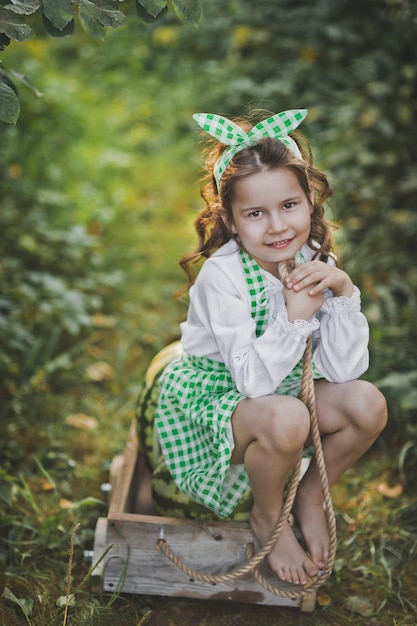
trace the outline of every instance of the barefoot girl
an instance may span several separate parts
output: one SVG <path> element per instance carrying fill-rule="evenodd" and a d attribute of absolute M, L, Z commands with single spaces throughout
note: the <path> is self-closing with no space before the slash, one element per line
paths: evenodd
<path fill-rule="evenodd" d="M 164 370 L 156 421 L 163 455 L 178 487 L 221 517 L 228 517 L 250 485 L 254 502 L 250 518 L 251 528 L 262 545 L 269 539 L 281 514 L 285 484 L 303 447 L 310 444 L 310 419 L 306 406 L 298 399 L 302 371 L 301 362 L 308 335 L 313 334 L 313 366 L 318 420 L 330 487 L 372 444 L 386 423 L 386 404 L 383 395 L 370 383 L 358 379 L 368 367 L 368 324 L 361 311 L 359 290 L 336 262 L 331 229 L 324 216 L 323 204 L 331 194 L 326 176 L 313 166 L 309 146 L 294 131 L 308 113 L 302 109 L 274 115 L 231 121 L 217 115 L 195 114 L 195 121 L 215 139 L 206 155 L 207 181 L 201 192 L 206 204 L 195 222 L 199 241 L 197 251 L 181 260 L 191 285 L 188 318 L 181 326 L 184 353 Z M 289 524 L 285 526 L 269 557 L 269 566 L 281 580 L 303 585 L 325 567 L 328 556 L 328 539 L 320 480 L 314 460 L 300 483 L 292 512 L 301 530 L 307 550 L 302 550 Z M 280 262 L 295 259 L 296 266 L 282 283 L 278 268 Z M 207 258 L 194 282 L 192 264 Z"/>

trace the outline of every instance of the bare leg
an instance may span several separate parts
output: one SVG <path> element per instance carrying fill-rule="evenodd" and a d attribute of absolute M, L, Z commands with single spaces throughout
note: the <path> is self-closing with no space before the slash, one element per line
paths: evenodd
<path fill-rule="evenodd" d="M 322 444 L 328 480 L 330 486 L 367 451 L 385 426 L 387 418 L 387 412 L 385 399 L 378 389 L 368 382 L 359 380 L 340 384 L 323 381 L 316 383 L 316 402 L 318 423 L 322 438 Z M 301 482 L 298 489 L 293 511 L 306 543 L 310 556 L 320 569 L 324 567 L 328 557 L 328 538 L 323 506 L 323 498 L 318 471 L 313 461 Z"/>
<path fill-rule="evenodd" d="M 274 395 L 259 398 L 242 400 L 236 408 L 232 417 L 235 445 L 232 457 L 232 463 L 240 463 L 244 462 L 250 479 L 254 500 L 250 521 L 251 528 L 262 545 L 269 539 L 279 519 L 283 504 L 283 491 L 289 475 L 303 447 L 309 432 L 310 420 L 306 407 L 296 398 Z M 289 524 L 285 524 L 278 540 L 268 557 L 269 565 L 280 579 L 297 584 L 306 584 L 308 577 L 314 577 L 318 572 L 318 568 L 300 546 Z"/>

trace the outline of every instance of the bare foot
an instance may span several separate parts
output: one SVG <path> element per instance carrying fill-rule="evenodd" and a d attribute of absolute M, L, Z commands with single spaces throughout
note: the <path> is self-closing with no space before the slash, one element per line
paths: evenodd
<path fill-rule="evenodd" d="M 289 524 L 287 522 L 283 527 L 280 535 L 270 554 L 268 556 L 268 562 L 273 572 L 283 581 L 299 585 L 305 585 L 309 579 L 314 577 L 318 574 L 319 570 L 317 566 L 307 555 L 302 548 L 296 538 Z M 268 522 L 257 513 L 254 507 L 251 514 L 250 525 L 259 542 L 263 545 L 268 541 L 276 526 L 277 520 Z"/>
<path fill-rule="evenodd" d="M 303 493 L 299 487 L 292 511 L 295 519 L 300 528 L 304 540 L 310 557 L 321 571 L 327 564 L 329 549 L 329 538 L 325 514 L 322 500 L 316 500 L 307 496 Z"/>

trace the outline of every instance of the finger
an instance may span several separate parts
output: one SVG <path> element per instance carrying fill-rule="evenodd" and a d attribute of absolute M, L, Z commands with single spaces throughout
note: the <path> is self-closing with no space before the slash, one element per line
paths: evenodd
<path fill-rule="evenodd" d="M 315 296 L 323 292 L 326 288 L 325 283 L 321 282 L 319 282 L 312 288 L 308 291 L 309 296 Z"/>
<path fill-rule="evenodd" d="M 318 272 L 311 272 L 311 273 L 300 275 L 292 280 L 290 277 L 290 283 L 286 286 L 296 291 L 299 291 L 306 288 L 316 285 L 324 280 L 322 273 Z"/>
<path fill-rule="evenodd" d="M 313 262 L 306 263 L 297 267 L 288 274 L 288 279 L 293 285 L 296 284 L 302 280 L 307 278 L 309 276 L 319 272 L 322 268 L 313 261 Z"/>

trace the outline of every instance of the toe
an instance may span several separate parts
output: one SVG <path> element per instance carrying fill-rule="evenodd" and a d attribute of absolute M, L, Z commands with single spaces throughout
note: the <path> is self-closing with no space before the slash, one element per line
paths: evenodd
<path fill-rule="evenodd" d="M 325 552 L 321 551 L 313 555 L 311 555 L 312 560 L 318 569 L 321 570 L 326 566 L 327 559 L 325 558 L 324 553 Z"/>
<path fill-rule="evenodd" d="M 293 584 L 298 585 L 302 585 L 306 583 L 306 575 L 303 569 L 302 568 L 294 571 L 292 578 L 292 580 Z"/>
<path fill-rule="evenodd" d="M 281 581 L 286 582 L 286 578 L 285 573 L 283 568 L 278 568 L 276 573 L 278 577 Z"/>
<path fill-rule="evenodd" d="M 314 577 L 318 575 L 319 569 L 315 564 L 310 561 L 309 562 L 305 564 L 305 570 L 307 574 L 310 577 Z"/>
<path fill-rule="evenodd" d="M 289 567 L 285 567 L 283 568 L 284 576 L 284 580 L 289 583 L 292 583 L 292 577 L 291 568 Z"/>

